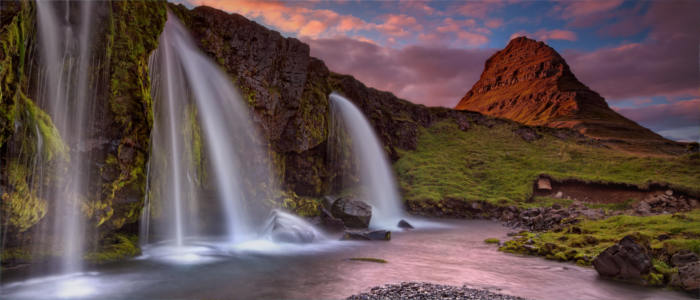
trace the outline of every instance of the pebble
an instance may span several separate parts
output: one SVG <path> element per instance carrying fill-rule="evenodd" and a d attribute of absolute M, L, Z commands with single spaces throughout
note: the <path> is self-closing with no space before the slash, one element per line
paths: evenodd
<path fill-rule="evenodd" d="M 460 287 L 427 283 L 413 282 L 403 282 L 399 284 L 391 284 L 379 287 L 372 287 L 369 292 L 354 295 L 347 298 L 349 300 L 401 299 L 416 299 L 414 300 L 441 299 L 470 300 L 484 300 L 488 299 L 503 300 L 525 300 L 525 298 L 500 294 L 485 290 L 469 288 L 465 286 Z"/>

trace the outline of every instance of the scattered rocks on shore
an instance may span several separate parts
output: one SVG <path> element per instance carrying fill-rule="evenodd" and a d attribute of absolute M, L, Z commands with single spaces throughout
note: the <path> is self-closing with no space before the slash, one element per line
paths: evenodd
<path fill-rule="evenodd" d="M 641 244 L 632 236 L 626 236 L 616 244 L 608 248 L 601 253 L 594 259 L 593 264 L 596 270 L 601 276 L 624 280 L 641 280 L 645 274 L 649 274 L 652 267 L 652 261 L 646 247 Z"/>
<path fill-rule="evenodd" d="M 673 276 L 671 280 L 671 285 L 678 287 L 686 291 L 700 294 L 700 261 L 696 261 L 680 266 L 678 269 L 678 273 Z"/>
<path fill-rule="evenodd" d="M 444 299 L 467 300 L 481 299 L 504 300 L 525 300 L 525 298 L 500 294 L 485 290 L 475 289 L 464 286 L 460 287 L 427 283 L 409 282 L 405 282 L 398 284 L 392 284 L 373 288 L 368 292 L 355 295 L 348 297 L 349 300 L 363 300 L 386 299 Z"/>
<path fill-rule="evenodd" d="M 668 190 L 663 193 L 658 193 L 650 195 L 643 200 L 635 204 L 632 210 L 626 213 L 631 214 L 645 216 L 659 214 L 689 211 L 696 208 L 700 208 L 700 202 L 696 199 L 690 198 L 683 195 L 675 195 L 672 190 Z"/>

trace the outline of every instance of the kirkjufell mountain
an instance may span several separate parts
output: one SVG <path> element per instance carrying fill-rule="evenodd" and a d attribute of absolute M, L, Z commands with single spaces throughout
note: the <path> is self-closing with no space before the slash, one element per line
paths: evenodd
<path fill-rule="evenodd" d="M 675 144 L 650 130 L 621 115 L 610 108 L 603 97 L 578 80 L 563 57 L 555 50 L 543 42 L 523 37 L 519 37 L 511 40 L 507 46 L 493 55 L 486 61 L 484 70 L 480 78 L 459 102 L 454 109 L 475 111 L 491 116 L 510 119 L 528 125 L 561 128 L 571 128 L 590 137 L 619 144 Z"/>

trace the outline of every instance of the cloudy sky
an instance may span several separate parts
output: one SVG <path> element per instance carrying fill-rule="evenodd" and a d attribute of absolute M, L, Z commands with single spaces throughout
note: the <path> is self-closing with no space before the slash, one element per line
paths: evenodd
<path fill-rule="evenodd" d="M 355 0 L 274 2 L 238 0 L 176 0 L 189 6 L 206 5 L 243 15 L 287 36 L 299 38 L 311 46 L 311 55 L 323 59 L 332 71 L 353 75 L 369 86 L 392 92 L 402 98 L 425 105 L 453 107 L 478 79 L 488 56 L 505 46 L 512 37 L 523 35 L 544 41 L 561 53 L 581 81 L 602 95 L 615 110 L 664 136 L 678 140 L 700 140 L 700 1 L 693 0 L 637 1 L 610 0 L 602 1 L 526 1 L 504 0 L 480 1 L 362 1 Z"/>

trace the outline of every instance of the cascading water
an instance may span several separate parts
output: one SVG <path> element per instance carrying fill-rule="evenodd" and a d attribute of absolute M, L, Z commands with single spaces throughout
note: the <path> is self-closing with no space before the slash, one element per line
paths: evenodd
<path fill-rule="evenodd" d="M 226 243 L 235 244 L 262 237 L 270 232 L 265 220 L 270 218 L 270 212 L 263 203 L 277 188 L 272 176 L 267 152 L 260 141 L 258 133 L 249 116 L 249 111 L 227 75 L 198 49 L 185 28 L 170 12 L 157 49 L 151 59 L 150 64 L 154 105 L 154 126 L 152 132 L 152 147 L 149 170 L 148 207 L 143 211 L 150 211 L 150 216 L 145 214 L 143 223 L 151 224 L 151 228 L 143 230 L 175 247 L 188 246 L 188 240 L 213 236 L 222 237 Z M 311 227 L 305 222 L 289 222 L 290 218 L 273 213 L 271 217 L 285 220 L 284 224 Z M 216 212 L 220 216 L 221 222 L 208 222 Z M 203 164 L 205 168 L 198 168 L 196 164 Z M 199 131 L 203 137 L 199 142 Z"/>
<path fill-rule="evenodd" d="M 87 197 L 89 186 L 97 183 L 91 182 L 89 166 L 86 162 L 90 159 L 89 152 L 84 149 L 85 142 L 91 135 L 90 129 L 95 115 L 94 106 L 97 89 L 93 88 L 102 79 L 99 72 L 95 72 L 91 66 L 99 65 L 99 57 L 92 50 L 95 19 L 94 8 L 98 3 L 91 1 L 67 2 L 37 1 L 38 47 L 40 57 L 35 100 L 49 114 L 62 138 L 70 149 L 70 159 L 62 163 L 56 168 L 62 182 L 53 187 L 38 193 L 51 204 L 51 215 L 53 222 L 47 230 L 37 230 L 37 240 L 51 240 L 51 251 L 62 253 L 59 271 L 64 273 L 77 271 L 81 269 L 86 237 L 85 218 L 81 212 L 82 201 Z M 34 169 L 34 175 L 44 174 L 44 164 Z M 50 239 L 46 239 L 46 234 L 50 234 Z M 34 249 L 42 252 L 46 249 Z"/>
<path fill-rule="evenodd" d="M 399 222 L 405 215 L 390 166 L 380 142 L 369 122 L 358 108 L 351 102 L 337 93 L 330 93 L 330 100 L 331 120 L 329 146 L 331 155 L 345 158 L 350 157 L 352 163 L 358 171 L 360 188 L 362 192 L 362 199 L 372 206 L 372 217 L 370 223 L 371 228 L 395 228 Z M 346 150 L 347 142 L 351 143 L 351 148 Z"/>

